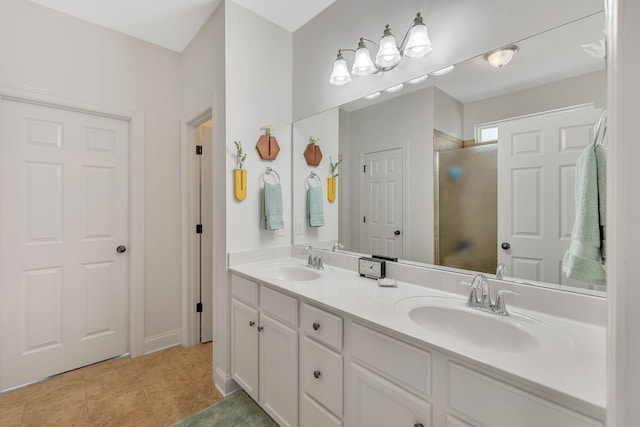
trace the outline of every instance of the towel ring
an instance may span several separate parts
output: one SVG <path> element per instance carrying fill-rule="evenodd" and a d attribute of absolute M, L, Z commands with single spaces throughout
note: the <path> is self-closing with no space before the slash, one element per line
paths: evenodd
<path fill-rule="evenodd" d="M 269 175 L 274 174 L 273 178 L 274 180 L 273 184 L 276 184 L 280 183 L 280 178 L 279 174 L 275 170 L 270 167 L 267 167 L 265 171 L 262 175 L 261 177 L 263 184 L 266 184 L 265 175 Z"/>
<path fill-rule="evenodd" d="M 322 182 L 320 177 L 313 171 L 311 171 L 305 182 L 305 186 L 307 189 L 311 186 L 313 181 L 317 181 L 318 185 L 322 185 Z"/>

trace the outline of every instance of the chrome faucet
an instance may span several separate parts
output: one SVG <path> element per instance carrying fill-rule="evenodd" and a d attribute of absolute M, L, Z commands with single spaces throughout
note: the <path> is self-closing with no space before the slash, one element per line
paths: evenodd
<path fill-rule="evenodd" d="M 332 248 L 332 252 L 336 252 L 338 250 L 344 249 L 344 245 L 342 243 L 338 242 L 335 242 Z"/>
<path fill-rule="evenodd" d="M 322 255 L 315 255 L 315 249 L 311 246 L 306 246 L 301 253 L 304 255 L 309 253 L 308 261 L 308 265 L 313 268 L 321 270 L 324 269 L 323 260 Z"/>
<path fill-rule="evenodd" d="M 496 279 L 498 280 L 502 280 L 505 273 L 509 271 L 505 264 L 501 263 L 500 262 L 497 266 L 496 271 Z"/>
<path fill-rule="evenodd" d="M 467 302 L 467 306 L 476 308 L 496 314 L 505 316 L 509 315 L 505 305 L 504 294 L 510 294 L 519 295 L 515 292 L 507 290 L 501 290 L 497 292 L 496 300 L 494 305 L 491 297 L 489 281 L 484 274 L 477 274 L 473 279 L 471 283 L 465 282 L 458 282 L 459 284 L 466 285 L 471 287 L 471 291 Z M 478 292 L 480 292 L 480 296 L 478 296 Z"/>

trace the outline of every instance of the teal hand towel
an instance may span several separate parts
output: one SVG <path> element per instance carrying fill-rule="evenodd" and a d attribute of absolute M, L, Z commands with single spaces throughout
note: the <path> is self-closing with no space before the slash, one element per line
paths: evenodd
<path fill-rule="evenodd" d="M 323 201 L 323 196 L 322 187 L 319 185 L 315 186 L 309 186 L 307 193 L 308 218 L 309 222 L 309 226 L 314 227 L 324 226 Z"/>
<path fill-rule="evenodd" d="M 282 212 L 282 199 L 281 186 L 278 182 L 277 184 L 265 183 L 261 203 L 261 227 L 267 230 L 276 230 L 284 228 L 284 224 Z"/>
<path fill-rule="evenodd" d="M 600 143 L 594 146 L 589 145 L 584 151 L 579 158 L 576 165 L 576 216 L 572 234 L 571 246 L 564 256 L 562 266 L 564 272 L 568 277 L 589 283 L 602 285 L 606 284 L 606 273 L 604 268 L 605 258 L 606 191 L 606 150 Z"/>

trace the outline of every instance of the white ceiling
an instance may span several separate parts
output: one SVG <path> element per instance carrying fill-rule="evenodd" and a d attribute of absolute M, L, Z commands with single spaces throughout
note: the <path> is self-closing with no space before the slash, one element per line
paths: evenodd
<path fill-rule="evenodd" d="M 81 19 L 181 53 L 217 7 L 223 0 L 28 0 Z M 328 0 L 301 1 L 297 0 L 233 0 L 238 4 L 291 32 L 295 31 L 336 0 Z"/>

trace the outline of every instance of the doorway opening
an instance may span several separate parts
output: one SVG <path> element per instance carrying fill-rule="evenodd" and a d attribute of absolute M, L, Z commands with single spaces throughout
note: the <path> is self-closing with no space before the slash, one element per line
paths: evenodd
<path fill-rule="evenodd" d="M 183 200 L 183 227 L 186 239 L 183 239 L 183 248 L 186 253 L 186 261 L 183 265 L 186 271 L 183 277 L 186 281 L 185 303 L 183 306 L 186 332 L 183 336 L 183 345 L 193 345 L 212 341 L 213 329 L 213 242 L 212 234 L 213 226 L 213 159 L 212 152 L 213 132 L 211 111 L 207 111 L 186 124 L 186 137 L 183 143 L 183 189 L 185 196 Z"/>

